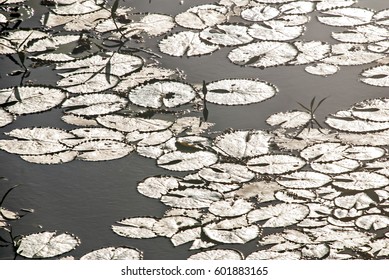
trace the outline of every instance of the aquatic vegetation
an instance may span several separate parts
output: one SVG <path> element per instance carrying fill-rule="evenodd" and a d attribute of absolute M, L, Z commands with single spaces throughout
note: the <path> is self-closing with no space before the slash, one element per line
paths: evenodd
<path fill-rule="evenodd" d="M 180 69 L 168 69 L 160 66 L 158 60 L 161 56 L 188 57 L 207 55 L 229 47 L 227 57 L 236 66 L 251 67 L 259 73 L 269 67 L 290 67 L 303 66 L 308 73 L 325 77 L 336 74 L 343 67 L 376 63 L 361 73 L 360 81 L 369 86 L 388 87 L 388 10 L 376 11 L 355 6 L 356 0 L 295 1 L 291 0 L 222 0 L 217 3 L 194 6 L 176 15 L 140 14 L 130 7 L 121 7 L 122 1 L 83 0 L 57 3 L 42 18 L 43 29 L 20 29 L 8 15 L 0 13 L 0 56 L 9 58 L 20 70 L 8 74 L 12 76 L 21 75 L 20 84 L 0 90 L 0 126 L 5 130 L 18 116 L 60 109 L 65 123 L 76 127 L 67 130 L 49 127 L 12 128 L 0 141 L 0 149 L 36 164 L 64 164 L 74 160 L 91 161 L 105 161 L 124 158 L 133 153 L 152 159 L 161 170 L 175 171 L 174 175 L 158 175 L 145 178 L 136 186 L 139 193 L 164 204 L 168 210 L 160 216 L 119 218 L 112 226 L 113 233 L 126 238 L 169 238 L 174 246 L 191 243 L 190 250 L 203 250 L 193 254 L 189 259 L 343 259 L 388 257 L 388 228 L 389 170 L 387 145 L 389 124 L 389 102 L 385 97 L 359 101 L 349 108 L 329 115 L 322 126 L 314 115 L 326 99 L 312 98 L 309 105 L 300 104 L 300 110 L 291 108 L 284 112 L 273 112 L 265 121 L 272 128 L 268 130 L 246 129 L 207 133 L 213 124 L 209 122 L 207 104 L 241 106 L 264 102 L 282 93 L 275 84 L 259 79 L 229 78 L 188 83 Z M 53 258 L 74 250 L 81 243 L 77 236 L 67 233 L 58 234 L 53 230 L 11 238 L 17 254 L 27 258 Z M 143 259 L 143 254 L 138 249 L 122 246 L 101 248 L 85 255 L 80 259 Z M 303 40 L 302 36 L 315 11 L 319 22 L 338 28 L 330 36 L 339 43 Z M 29 73 L 44 65 L 50 65 L 59 77 L 54 86 L 25 81 Z M 0 230 L 8 227 L 8 220 L 20 218 L 19 214 L 1 207 L 4 200 L 0 204 Z M 260 249 L 245 255 L 232 247 L 236 244 L 245 244 L 256 240 Z M 159 53 L 144 48 L 143 42 L 152 37 Z M 24 1 L 0 2 L 2 8 Z M 220 244 L 228 244 L 232 249 L 218 249 Z"/>

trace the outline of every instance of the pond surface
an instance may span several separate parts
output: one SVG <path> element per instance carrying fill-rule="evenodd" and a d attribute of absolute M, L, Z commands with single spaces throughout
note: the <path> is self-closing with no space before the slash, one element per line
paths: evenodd
<path fill-rule="evenodd" d="M 11 210 L 26 208 L 35 210 L 18 220 L 10 221 L 13 237 L 47 231 L 70 232 L 82 241 L 76 249 L 64 255 L 78 259 L 87 253 L 101 248 L 127 246 L 143 251 L 143 259 L 185 259 L 201 250 L 189 250 L 191 242 L 176 247 L 165 236 L 148 239 L 126 238 L 112 232 L 111 226 L 124 218 L 145 217 L 163 218 L 165 211 L 172 208 L 159 200 L 147 197 L 137 192 L 138 183 L 149 177 L 161 175 L 183 177 L 192 171 L 177 172 L 158 166 L 155 159 L 143 157 L 135 152 L 119 159 L 94 162 L 74 160 L 67 163 L 50 165 L 29 163 L 18 156 L 0 149 L 0 175 L 8 180 L 1 180 L 0 197 L 13 185 L 20 185 L 9 194 L 2 206 Z M 131 45 L 149 50 L 158 55 L 154 56 L 141 52 L 134 53 L 151 64 L 153 59 L 158 61 L 160 67 L 168 69 L 178 69 L 185 74 L 185 82 L 197 88 L 200 93 L 204 81 L 208 83 L 224 79 L 259 79 L 277 87 L 277 94 L 262 102 L 245 105 L 229 106 L 207 102 L 208 116 L 207 121 L 214 124 L 206 136 L 214 138 L 227 129 L 242 130 L 275 130 L 266 121 L 272 114 L 303 109 L 298 103 L 308 107 L 313 99 L 317 102 L 326 98 L 315 113 L 315 120 L 325 128 L 329 128 L 324 122 L 329 115 L 350 108 L 356 103 L 368 99 L 387 97 L 389 86 L 374 86 L 361 82 L 361 73 L 367 69 L 379 65 L 376 59 L 354 65 L 339 66 L 340 70 L 333 75 L 326 76 L 312 75 L 304 71 L 308 64 L 314 64 L 318 61 L 296 66 L 280 64 L 275 67 L 262 68 L 236 65 L 226 58 L 235 47 L 222 47 L 211 54 L 190 57 L 184 56 L 173 56 L 160 51 L 158 46 L 161 40 L 175 33 L 193 29 L 177 26 L 172 30 L 155 37 L 141 34 L 143 38 Z M 369 237 L 369 241 L 361 242 L 354 251 L 345 245 L 337 251 L 331 246 L 332 252 L 349 254 L 350 258 L 387 258 L 388 254 L 377 249 L 370 242 L 371 235 L 375 235 L 383 245 L 389 247 L 387 208 L 389 194 L 388 183 L 370 188 L 381 192 L 372 194 L 370 189 L 368 196 L 379 196 L 372 207 L 356 207 L 366 215 L 377 215 L 376 225 L 365 228 L 349 224 L 344 228 L 367 234 L 355 237 L 361 239 Z M 78 127 L 61 121 L 64 111 L 59 105 L 50 110 L 31 114 L 19 115 L 12 123 L 0 128 L 1 139 L 14 139 L 3 134 L 19 128 L 48 127 L 69 131 Z M 174 17 L 192 7 L 216 2 L 203 0 L 190 1 L 167 0 L 135 1 L 119 1 L 119 7 L 134 7 L 132 12 L 165 14 Z M 305 32 L 296 38 L 284 42 L 305 41 L 319 41 L 334 45 L 339 42 L 331 37 L 331 32 L 342 32 L 352 27 L 326 25 L 317 20 L 321 13 L 316 8 L 308 14 L 312 18 L 305 25 Z M 303 219 L 289 225 L 270 227 L 263 226 L 262 218 L 257 220 L 258 228 L 263 233 L 240 244 L 228 244 L 208 235 L 206 241 L 213 241 L 218 245 L 212 249 L 236 249 L 246 256 L 258 250 L 258 243 L 276 232 L 283 233 L 283 229 L 296 230 L 295 224 Z M 53 62 L 33 68 L 31 56 L 37 54 L 33 52 L 27 54 L 26 65 L 32 72 L 21 83 L 56 86 L 60 78 Z M 21 75 L 9 76 L 10 72 L 22 69 L 5 55 L 0 55 L 0 85 L 2 89 L 18 86 L 21 81 Z M 54 8 L 31 0 L 12 6 L 26 5 L 35 11 L 32 16 L 23 20 L 19 28 L 41 27 L 40 18 Z M 368 8 L 377 11 L 389 8 L 386 0 L 360 0 L 351 7 Z M 300 201 L 307 201 L 310 194 L 297 192 L 287 200 L 269 204 L 282 205 L 305 205 Z M 0 247 L 0 259 L 25 258 L 15 254 L 12 246 Z M 197 106 L 183 105 L 191 113 L 187 115 L 203 118 L 202 101 L 196 98 L 200 110 L 194 110 Z M 329 212 L 312 217 L 323 222 L 325 215 L 332 217 L 336 207 L 331 203 L 324 205 Z M 375 161 L 375 157 L 366 159 L 357 159 L 359 166 L 356 172 L 364 172 L 367 164 Z M 251 1 L 253 6 L 265 5 L 278 8 L 283 4 L 274 4 L 270 1 Z M 386 163 L 386 146 L 380 143 L 376 147 L 385 151 L 379 158 Z M 174 120 L 175 116 L 156 113 L 157 117 L 166 120 Z M 345 189 L 348 195 L 363 193 L 357 188 Z M 230 21 L 253 24 L 236 16 L 232 16 Z M 277 175 L 264 175 L 263 180 L 279 180 Z M 342 223 L 358 220 L 362 214 L 349 219 L 343 219 Z M 257 208 L 268 207 L 269 202 L 255 204 Z M 383 42 L 388 50 L 388 34 L 384 34 Z M 287 151 L 281 153 L 298 155 L 300 151 Z M 386 50 L 380 59 L 388 63 Z M 317 232 L 309 232 L 310 226 L 305 235 L 314 236 Z M 60 26 L 52 29 L 65 34 Z M 5 232 L 0 231 L 1 237 L 9 238 Z M 372 133 L 378 131 L 386 131 L 387 129 L 372 129 Z M 107 7 L 111 7 L 115 1 L 108 1 Z M 300 250 L 285 247 L 288 252 Z M 386 69 L 381 78 L 389 75 Z M 249 9 L 249 5 L 242 5 L 242 9 Z M 381 25 L 385 29 L 389 33 L 388 25 Z M 342 206 L 337 209 L 355 209 Z M 370 42 L 357 45 L 366 47 Z M 335 182 L 350 181 L 343 178 Z M 11 54 L 14 59 L 18 59 L 17 54 Z M 6 1 L 0 7 L 8 7 Z M 331 174 L 331 180 L 339 175 Z M 310 249 L 313 244 L 303 245 Z M 203 208 L 203 213 L 207 213 L 207 207 Z M 305 258 L 310 258 L 309 254 L 305 252 Z M 0 35 L 7 36 L 4 30 Z M 315 161 L 307 156 L 309 162 Z M 67 32 L 72 35 L 79 32 Z M 299 131 L 300 127 L 291 130 Z M 273 152 L 280 153 L 278 148 Z M 262 244 L 268 246 L 272 242 Z M 306 167 L 302 170 L 312 170 Z M 257 173 L 256 179 L 261 178 Z M 284 3 L 291 1 L 278 1 Z"/>

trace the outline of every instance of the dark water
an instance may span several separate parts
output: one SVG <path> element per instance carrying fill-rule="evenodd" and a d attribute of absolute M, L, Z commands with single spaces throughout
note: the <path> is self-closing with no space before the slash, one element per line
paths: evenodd
<path fill-rule="evenodd" d="M 188 251 L 189 244 L 174 248 L 168 238 L 160 238 L 145 240 L 127 239 L 113 234 L 110 228 L 114 222 L 126 217 L 145 216 L 161 217 L 166 208 L 160 201 L 146 198 L 137 192 L 136 187 L 138 182 L 149 176 L 169 173 L 155 165 L 155 160 L 147 159 L 133 154 L 119 160 L 94 163 L 75 161 L 62 165 L 51 166 L 31 164 L 22 160 L 17 156 L 0 151 L 0 175 L 9 179 L 0 183 L 0 197 L 11 185 L 20 184 L 20 187 L 11 193 L 4 206 L 10 209 L 33 208 L 35 212 L 26 216 L 22 220 L 13 222 L 13 235 L 20 235 L 43 231 L 71 232 L 80 238 L 82 243 L 76 250 L 69 253 L 77 258 L 93 250 L 109 246 L 132 246 L 144 251 L 144 259 L 184 259 L 193 253 Z M 231 127 L 236 129 L 269 128 L 265 123 L 265 118 L 274 113 L 298 108 L 297 102 L 308 103 L 314 97 L 321 98 L 329 96 L 317 113 L 318 119 L 322 121 L 326 115 L 348 107 L 358 101 L 369 98 L 387 96 L 388 89 L 369 86 L 358 81 L 359 73 L 371 65 L 344 67 L 336 74 L 326 78 L 310 75 L 304 72 L 304 67 L 280 67 L 263 70 L 239 67 L 230 63 L 226 57 L 230 49 L 226 48 L 208 56 L 189 58 L 175 58 L 164 55 L 160 60 L 161 66 L 173 69 L 177 67 L 187 73 L 187 82 L 198 83 L 225 78 L 260 78 L 278 86 L 279 92 L 277 96 L 263 103 L 247 106 L 221 106 L 209 104 L 209 121 L 216 123 L 215 130 L 223 130 Z M 155 12 L 174 15 L 195 5 L 214 2 L 205 0 L 185 1 L 181 6 L 178 0 L 125 1 L 141 12 Z M 61 121 L 62 112 L 57 109 L 49 112 L 19 117 L 13 124 L 0 129 L 0 133 L 21 127 L 50 126 L 68 129 L 73 128 Z M 301 39 L 331 41 L 330 34 L 334 29 L 318 23 L 313 17 Z M 19 77 L 5 78 L 5 73 L 14 66 L 2 58 L 0 62 L 1 88 L 17 85 Z M 36 79 L 43 84 L 54 83 L 57 78 L 50 68 L 45 68 L 39 71 L 35 71 L 29 79 Z M 388 0 L 359 0 L 359 6 L 368 7 L 379 10 L 388 7 Z M 13 258 L 12 248 L 0 248 L 0 260 Z M 255 245 L 255 241 L 241 246 L 224 246 L 230 248 L 238 248 L 244 252 L 252 252 Z M 32 6 L 39 7 L 34 18 L 36 24 L 40 13 L 46 11 L 35 1 L 30 1 Z M 150 39 L 147 43 L 155 52 L 157 39 Z"/>

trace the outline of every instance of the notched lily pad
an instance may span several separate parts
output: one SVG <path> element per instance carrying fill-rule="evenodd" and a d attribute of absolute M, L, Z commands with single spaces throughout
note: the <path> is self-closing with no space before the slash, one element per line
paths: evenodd
<path fill-rule="evenodd" d="M 108 128 L 114 129 L 125 132 L 134 132 L 132 131 L 147 132 L 160 131 L 169 128 L 172 124 L 172 122 L 158 119 L 134 118 L 125 116 L 115 115 L 107 115 L 105 116 L 101 116 L 96 118 L 97 122 L 104 126 Z"/>
<path fill-rule="evenodd" d="M 87 141 L 79 144 L 74 147 L 73 150 L 78 152 L 77 159 L 88 161 L 103 161 L 117 159 L 121 158 L 130 154 L 134 149 L 134 147 L 125 143 L 111 140 L 99 140 L 95 141 Z"/>
<path fill-rule="evenodd" d="M 81 94 L 99 92 L 110 89 L 116 86 L 120 79 L 116 76 L 111 74 L 107 75 L 108 74 L 94 73 L 76 73 L 63 78 L 57 82 L 57 85 L 72 93 L 76 93 Z"/>
<path fill-rule="evenodd" d="M 191 153 L 186 153 L 178 151 L 167 153 L 158 158 L 157 163 L 159 166 L 169 170 L 176 171 L 191 171 L 200 169 L 206 166 L 209 166 L 217 162 L 218 158 L 216 154 L 210 152 L 204 151 L 199 151 Z"/>
<path fill-rule="evenodd" d="M 356 190 L 360 191 L 372 189 L 376 189 L 381 188 L 389 184 L 389 180 L 387 177 L 374 172 L 368 172 L 362 171 L 360 172 L 354 172 L 347 174 L 337 176 L 333 178 L 333 185 L 334 185 L 343 189 L 350 190 Z"/>
<path fill-rule="evenodd" d="M 130 218 L 124 219 L 118 222 L 117 221 L 118 225 L 113 225 L 112 230 L 117 234 L 124 237 L 141 239 L 146 238 L 153 238 L 158 236 L 153 230 L 153 226 L 158 220 L 154 218 L 144 217 L 137 217 L 135 218 Z"/>
<path fill-rule="evenodd" d="M 270 98 L 274 96 L 278 92 L 277 88 L 273 85 L 269 83 L 263 81 L 243 79 L 225 79 L 213 82 L 206 85 L 207 91 L 206 97 L 205 97 L 208 102 L 225 105 L 244 105 L 261 102 Z"/>
<path fill-rule="evenodd" d="M 301 168 L 305 165 L 305 161 L 298 157 L 289 155 L 281 155 L 272 154 L 268 155 L 265 155 L 253 158 L 247 161 L 247 165 L 249 169 L 255 172 L 263 174 L 282 174 L 295 171 Z"/>
<path fill-rule="evenodd" d="M 359 218 L 355 221 L 355 225 L 363 229 L 368 230 L 372 229 L 377 230 L 385 228 L 389 226 L 389 217 L 381 215 L 366 215 Z"/>
<path fill-rule="evenodd" d="M 301 253 L 297 251 L 278 252 L 264 251 L 257 251 L 253 253 L 252 253 L 246 257 L 246 260 L 297 260 L 301 259 Z"/>
<path fill-rule="evenodd" d="M 3 127 L 13 122 L 14 120 L 14 116 L 11 114 L 0 108 L 0 127 Z"/>
<path fill-rule="evenodd" d="M 305 68 L 305 71 L 311 74 L 321 76 L 327 76 L 332 75 L 338 72 L 339 71 L 339 67 L 335 65 L 324 63 L 315 63 L 317 64 L 309 65 Z"/>
<path fill-rule="evenodd" d="M 240 183 L 247 182 L 254 178 L 255 174 L 247 169 L 247 167 L 238 164 L 228 163 L 222 163 L 220 164 L 215 164 L 210 166 L 206 168 L 201 169 L 199 172 L 200 177 L 210 182 L 227 183 Z"/>
<path fill-rule="evenodd" d="M 253 204 L 243 199 L 238 199 L 236 200 L 223 200 L 212 203 L 209 208 L 209 212 L 217 216 L 224 217 L 235 217 L 240 216 L 246 214 L 253 209 Z"/>
<path fill-rule="evenodd" d="M 250 43 L 254 39 L 247 33 L 249 28 L 243 25 L 235 24 L 225 24 L 219 25 L 213 28 L 208 28 L 200 32 L 200 38 L 209 42 L 213 44 L 224 46 L 235 46 Z"/>
<path fill-rule="evenodd" d="M 143 253 L 137 249 L 126 247 L 108 247 L 100 249 L 88 253 L 80 258 L 80 260 L 142 260 L 143 258 Z"/>
<path fill-rule="evenodd" d="M 203 188 L 191 188 L 187 188 L 183 190 L 178 189 L 169 191 L 168 194 L 161 196 L 161 202 L 169 206 L 180 208 L 189 209 L 196 209 L 208 207 L 214 202 L 222 199 L 222 195 L 218 192 Z"/>
<path fill-rule="evenodd" d="M 295 39 L 301 36 L 305 30 L 305 26 L 289 26 L 285 25 L 283 21 L 272 20 L 262 24 L 253 24 L 249 29 L 248 34 L 252 37 L 256 39 L 263 40 L 286 41 Z"/>
<path fill-rule="evenodd" d="M 374 14 L 374 12 L 370 10 L 361 8 L 355 8 L 348 7 L 344 8 L 337 8 L 325 11 L 321 11 L 324 16 L 319 16 L 318 19 L 322 23 L 333 26 L 343 26 L 343 27 L 360 25 L 370 23 Z"/>
<path fill-rule="evenodd" d="M 293 111 L 292 111 L 276 113 L 270 116 L 266 121 L 269 125 L 274 126 L 278 125 L 282 127 L 283 128 L 297 128 L 302 126 L 308 123 L 311 119 L 311 117 L 309 113 L 302 111 L 295 110 Z"/>
<path fill-rule="evenodd" d="M 279 177 L 276 181 L 281 185 L 287 188 L 298 189 L 307 189 L 318 188 L 323 186 L 331 182 L 332 180 L 330 176 L 318 172 L 304 171 L 298 171 L 287 175 L 283 175 Z"/>
<path fill-rule="evenodd" d="M 246 9 L 244 9 L 241 13 L 241 17 L 246 20 L 250 21 L 259 22 L 270 20 L 276 17 L 280 14 L 280 11 L 276 8 L 269 5 L 257 5 L 259 6 L 250 7 Z"/>
<path fill-rule="evenodd" d="M 48 258 L 57 256 L 68 252 L 76 248 L 80 244 L 80 240 L 75 236 L 68 233 L 58 234 L 55 232 L 42 232 L 25 236 L 18 240 L 16 244 L 16 252 L 20 255 L 27 258 Z"/>
<path fill-rule="evenodd" d="M 195 254 L 190 256 L 188 259 L 191 260 L 242 260 L 244 255 L 240 252 L 235 250 L 229 249 L 212 249 L 214 250 L 209 250 L 201 252 Z"/>
<path fill-rule="evenodd" d="M 227 20 L 227 16 L 225 15 L 228 11 L 226 7 L 212 4 L 204 4 L 206 5 L 201 5 L 189 8 L 188 10 L 184 12 L 179 14 L 175 17 L 175 21 L 181 26 L 186 28 L 197 29 L 204 29 L 208 27 L 223 23 Z"/>
<path fill-rule="evenodd" d="M 362 77 L 361 80 L 363 82 L 370 85 L 382 87 L 389 87 L 389 65 L 381 65 L 363 71 L 361 74 Z"/>

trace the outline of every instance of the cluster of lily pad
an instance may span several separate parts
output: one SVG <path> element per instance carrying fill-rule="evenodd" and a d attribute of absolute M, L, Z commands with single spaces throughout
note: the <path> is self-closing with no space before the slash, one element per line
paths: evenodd
<path fill-rule="evenodd" d="M 168 237 L 175 247 L 191 241 L 191 250 L 204 250 L 193 255 L 191 259 L 317 259 L 386 258 L 389 254 L 389 201 L 389 170 L 387 146 L 389 123 L 389 102 L 385 98 L 360 101 L 349 109 L 330 115 L 325 122 L 331 129 L 314 128 L 314 110 L 281 112 L 270 115 L 266 122 L 271 126 L 279 127 L 270 131 L 256 130 L 228 130 L 214 137 L 204 134 L 213 125 L 206 121 L 206 102 L 224 105 L 245 105 L 265 101 L 277 93 L 277 87 L 265 81 L 245 79 L 224 79 L 199 85 L 185 83 L 180 71 L 162 68 L 154 61 L 159 55 L 141 46 L 142 36 L 167 36 L 158 43 L 161 52 L 173 56 L 210 54 L 222 47 L 234 47 L 227 57 L 234 63 L 243 66 L 263 68 L 280 65 L 306 65 L 307 72 L 320 75 L 331 75 L 344 65 L 357 65 L 377 62 L 383 64 L 363 71 L 361 81 L 374 86 L 388 86 L 387 45 L 389 12 L 385 10 L 377 12 L 356 7 L 354 0 L 295 1 L 289 0 L 222 0 L 215 4 L 195 6 L 173 17 L 159 14 L 137 14 L 130 8 L 119 7 L 119 1 L 85 0 L 53 0 L 46 3 L 51 11 L 42 17 L 42 24 L 49 29 L 27 29 L 9 28 L 12 19 L 0 15 L 0 22 L 8 32 L 0 37 L 0 54 L 13 58 L 26 74 L 31 70 L 26 64 L 26 55 L 38 65 L 53 65 L 60 78 L 55 86 L 27 84 L 0 89 L 0 127 L 8 125 L 20 115 L 43 112 L 55 108 L 63 109 L 63 121 L 78 128 L 70 130 L 46 127 L 18 128 L 5 133 L 8 138 L 0 140 L 0 148 L 29 162 L 44 164 L 66 163 L 73 160 L 102 161 L 122 158 L 134 152 L 142 156 L 155 159 L 158 166 L 170 171 L 187 172 L 181 176 L 152 176 L 138 183 L 138 191 L 147 197 L 159 200 L 169 208 L 162 217 L 131 217 L 120 220 L 111 228 L 116 234 L 129 238 Z M 15 244 L 19 255 L 29 258 L 55 257 L 76 248 L 81 241 L 70 233 L 43 232 L 21 237 Z M 342 32 L 333 32 L 332 37 L 342 43 L 332 45 L 326 42 L 300 40 L 312 12 L 320 11 L 319 21 L 328 25 L 349 28 Z M 123 247 L 108 247 L 86 254 L 84 259 L 142 259 L 142 253 L 136 249 Z M 211 249 L 221 244 L 243 244 L 257 239 L 260 249 L 246 256 L 234 249 Z M 25 1 L 0 2 L 1 8 L 19 4 Z M 190 29 L 169 35 L 176 25 Z"/>

